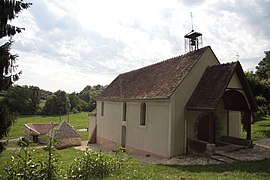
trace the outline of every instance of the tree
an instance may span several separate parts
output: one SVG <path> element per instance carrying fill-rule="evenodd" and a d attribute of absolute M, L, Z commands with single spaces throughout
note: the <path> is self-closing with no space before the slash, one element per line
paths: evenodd
<path fill-rule="evenodd" d="M 0 45 L 0 91 L 8 89 L 14 81 L 18 80 L 20 73 L 16 73 L 16 60 L 18 57 L 18 55 L 11 54 L 10 51 L 12 43 L 12 38 L 16 33 L 20 33 L 24 28 L 17 27 L 10 24 L 8 22 L 17 17 L 18 13 L 25 9 L 26 9 L 32 4 L 23 2 L 23 0 L 19 1 L 12 0 L 0 0 L 0 39 L 6 37 L 10 38 L 2 45 Z M 14 120 L 8 109 L 7 105 L 0 104 L 0 113 L 1 111 L 0 120 L 1 128 L 0 135 L 0 139 L 7 135 L 9 128 Z M 0 154 L 4 148 L 2 142 L 0 142 Z"/>
<path fill-rule="evenodd" d="M 7 23 L 18 16 L 16 15 L 24 9 L 26 9 L 32 4 L 28 3 L 24 3 L 23 1 L 19 1 L 1 0 L 0 3 L 0 39 L 1 39 L 5 37 L 9 37 L 9 40 L 7 42 L 0 46 L 0 84 L 1 90 L 6 90 L 14 81 L 18 80 L 19 76 L 20 73 L 16 73 L 16 66 L 17 68 L 16 61 L 18 55 L 11 54 L 10 51 L 12 43 L 12 38 L 16 33 L 20 33 L 24 28 L 17 27 L 9 24 Z"/>
<path fill-rule="evenodd" d="M 74 93 L 68 95 L 68 96 L 70 103 L 70 108 L 73 113 L 79 112 L 82 111 L 82 106 L 80 98 L 79 98 L 75 92 L 72 92 Z"/>
<path fill-rule="evenodd" d="M 46 101 L 46 103 L 44 109 L 44 113 L 47 114 L 56 115 L 60 115 L 67 114 L 69 112 L 70 108 L 70 102 L 65 91 L 58 90 L 58 91 L 53 94 L 53 95 L 48 97 Z"/>
<path fill-rule="evenodd" d="M 93 111 L 91 110 L 95 109 L 96 105 L 96 99 L 99 94 L 106 88 L 106 86 L 96 85 L 92 87 L 88 85 L 89 86 L 87 86 L 79 93 L 79 97 L 88 104 L 88 107 L 86 109 L 88 111 Z M 85 110 L 83 107 L 84 111 L 85 111 Z"/>
<path fill-rule="evenodd" d="M 37 112 L 39 108 L 40 98 L 40 89 L 37 87 L 33 86 L 27 87 L 29 86 L 22 86 L 16 85 L 11 87 L 10 87 L 6 94 L 5 98 L 4 99 L 5 104 L 7 105 L 12 112 L 18 112 L 19 114 L 28 115 L 35 115 Z"/>
<path fill-rule="evenodd" d="M 265 51 L 265 57 L 260 61 L 256 67 L 256 72 L 246 72 L 246 76 L 249 82 L 252 91 L 254 96 L 255 96 L 259 111 L 258 110 L 259 116 L 265 115 L 269 115 L 270 113 L 270 51 Z"/>
<path fill-rule="evenodd" d="M 15 85 L 17 86 L 10 87 L 6 94 L 6 95 L 4 99 L 5 104 L 9 107 L 10 111 L 15 112 L 26 115 L 26 114 L 30 114 L 28 109 L 29 105 L 29 96 L 28 87 L 26 86 L 21 86 Z"/>
<path fill-rule="evenodd" d="M 256 66 L 256 73 L 261 80 L 265 80 L 269 81 L 270 77 L 270 51 L 265 51 L 265 56 L 258 64 L 258 66 Z"/>
<path fill-rule="evenodd" d="M 30 86 L 28 89 L 29 93 L 29 109 L 31 114 L 35 115 L 37 112 L 38 111 L 41 97 L 40 89 L 39 88 L 34 86 Z"/>

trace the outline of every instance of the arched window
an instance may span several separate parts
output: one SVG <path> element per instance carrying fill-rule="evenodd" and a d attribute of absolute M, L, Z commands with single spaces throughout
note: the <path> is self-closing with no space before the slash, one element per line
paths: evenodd
<path fill-rule="evenodd" d="M 125 102 L 123 102 L 123 121 L 126 121 L 126 117 L 127 103 Z"/>
<path fill-rule="evenodd" d="M 141 103 L 140 116 L 140 126 L 145 126 L 146 124 L 146 103 L 142 102 L 144 103 Z"/>
<path fill-rule="evenodd" d="M 104 116 L 104 102 L 102 100 L 101 105 L 101 116 Z"/>

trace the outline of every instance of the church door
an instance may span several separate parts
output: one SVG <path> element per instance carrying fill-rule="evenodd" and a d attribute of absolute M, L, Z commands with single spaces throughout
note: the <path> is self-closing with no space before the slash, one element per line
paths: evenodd
<path fill-rule="evenodd" d="M 205 142 L 213 143 L 214 141 L 214 129 L 213 118 L 211 113 L 208 113 L 200 117 L 198 124 L 198 140 L 207 141 Z"/>

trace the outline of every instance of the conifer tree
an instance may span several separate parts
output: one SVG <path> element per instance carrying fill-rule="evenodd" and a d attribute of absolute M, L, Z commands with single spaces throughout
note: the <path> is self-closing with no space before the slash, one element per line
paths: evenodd
<path fill-rule="evenodd" d="M 6 90 L 11 86 L 13 82 L 19 79 L 20 72 L 17 72 L 16 69 L 17 67 L 16 62 L 18 55 L 10 53 L 11 46 L 13 41 L 12 42 L 12 37 L 16 34 L 22 32 L 23 28 L 14 26 L 8 23 L 12 20 L 17 17 L 19 13 L 23 10 L 28 8 L 32 3 L 27 3 L 22 0 L 18 1 L 14 0 L 0 0 L 0 36 L 1 42 L 5 42 L 2 44 L 0 44 L 0 91 Z M 0 139 L 7 135 L 7 133 L 14 119 L 10 113 L 7 107 L 0 101 Z M 0 153 L 2 152 L 3 146 L 2 142 L 0 142 Z"/>

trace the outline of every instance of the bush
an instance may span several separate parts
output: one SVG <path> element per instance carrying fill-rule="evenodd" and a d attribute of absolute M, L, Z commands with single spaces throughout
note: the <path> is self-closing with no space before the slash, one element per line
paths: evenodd
<path fill-rule="evenodd" d="M 5 173 L 4 175 L 0 175 L 0 178 L 7 179 L 27 179 L 32 180 L 47 179 L 52 180 L 56 179 L 61 176 L 58 176 L 62 171 L 58 166 L 57 158 L 51 153 L 50 153 L 46 155 L 42 155 L 40 156 L 34 149 L 29 147 L 29 142 L 20 141 L 19 140 L 18 145 L 22 147 L 17 151 L 15 153 L 11 158 L 11 159 L 7 164 L 7 168 L 5 168 Z M 52 146 L 48 146 L 47 150 L 48 152 L 52 152 L 53 148 Z"/>
<path fill-rule="evenodd" d="M 35 151 L 34 149 L 30 148 L 28 144 L 22 144 L 25 146 L 20 149 L 21 150 L 16 151 L 14 155 L 10 157 L 12 158 L 11 159 L 7 164 L 7 168 L 5 168 L 5 174 L 0 178 L 9 179 L 44 179 L 45 177 L 44 173 L 40 173 L 43 169 L 43 165 L 41 161 L 39 161 L 33 157 L 33 155 Z"/>
<path fill-rule="evenodd" d="M 92 150 L 86 150 L 83 156 L 74 160 L 74 162 L 72 163 L 68 172 L 68 179 L 84 179 L 82 180 L 91 179 L 96 179 L 103 178 L 108 176 L 112 176 L 116 173 L 118 173 L 125 162 L 125 160 L 122 156 L 118 156 L 118 154 L 114 155 L 109 155 L 101 151 L 97 152 L 96 152 Z"/>

